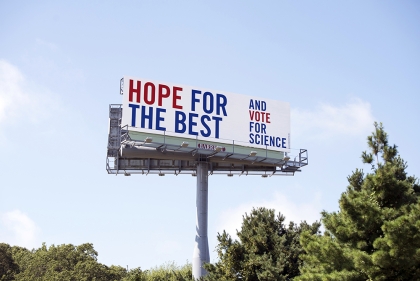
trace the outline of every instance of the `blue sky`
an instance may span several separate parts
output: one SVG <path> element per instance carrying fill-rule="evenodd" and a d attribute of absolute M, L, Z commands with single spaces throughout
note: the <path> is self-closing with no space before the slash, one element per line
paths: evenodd
<path fill-rule="evenodd" d="M 374 121 L 383 122 L 386 130 L 408 164 L 408 173 L 419 175 L 418 131 L 420 94 L 420 4 L 416 1 L 321 1 L 315 2 L 275 1 L 110 1 L 1 1 L 0 6 L 0 147 L 1 154 L 0 241 L 31 248 L 40 246 L 42 242 L 52 244 L 92 242 L 99 253 L 99 261 L 111 265 L 148 268 L 172 260 L 180 264 L 192 258 L 195 224 L 195 178 L 190 176 L 110 176 L 105 170 L 109 104 L 123 102 L 119 93 L 119 79 L 125 75 L 194 86 L 290 102 L 292 110 L 292 149 L 308 148 L 310 164 L 294 177 L 239 177 L 213 176 L 209 178 L 209 238 L 211 261 L 215 259 L 216 232 L 226 229 L 232 234 L 240 226 L 242 215 L 253 207 L 266 206 L 284 213 L 288 220 L 314 222 L 322 210 L 333 211 L 338 210 L 338 198 L 347 186 L 346 177 L 356 168 L 370 169 L 361 163 L 360 154 L 366 147 L 366 137 L 372 130 Z"/>

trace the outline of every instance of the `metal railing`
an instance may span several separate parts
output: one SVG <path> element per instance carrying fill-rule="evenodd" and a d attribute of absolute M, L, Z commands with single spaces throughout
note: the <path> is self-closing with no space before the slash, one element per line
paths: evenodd
<path fill-rule="evenodd" d="M 269 150 L 268 147 L 256 149 L 245 145 L 238 145 L 238 142 L 218 139 L 214 142 L 190 137 L 188 142 L 184 141 L 180 144 L 180 139 L 174 136 L 173 133 L 164 131 L 159 134 L 137 133 L 130 132 L 128 125 L 121 126 L 122 104 L 110 104 L 109 109 L 110 122 L 106 168 L 109 174 L 145 174 L 154 173 L 159 174 L 172 173 L 176 175 L 185 173 L 195 175 L 197 161 L 205 161 L 210 163 L 210 174 L 245 175 L 260 175 L 264 177 L 276 175 L 292 175 L 296 172 L 300 172 L 301 167 L 308 165 L 308 153 L 306 149 L 299 149 L 297 154 L 293 159 L 286 153 Z M 174 165 L 160 165 L 166 161 L 172 161 Z M 133 139 L 131 134 L 136 135 L 137 139 Z M 138 161 L 143 161 L 140 166 Z M 154 137 L 159 141 L 153 141 Z M 142 136 L 142 140 L 137 138 Z"/>

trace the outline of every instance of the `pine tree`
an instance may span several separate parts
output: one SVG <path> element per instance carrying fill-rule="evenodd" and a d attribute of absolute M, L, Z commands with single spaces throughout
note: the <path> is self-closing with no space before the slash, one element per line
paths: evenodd
<path fill-rule="evenodd" d="M 299 237 L 301 232 L 306 230 L 314 234 L 318 232 L 320 224 L 316 223 L 310 225 L 305 222 L 298 225 L 291 222 L 287 228 L 284 224 L 285 217 L 279 213 L 276 217 L 274 210 L 264 208 L 252 209 L 251 214 L 245 214 L 241 230 L 237 232 L 239 240 L 234 240 L 225 231 L 217 236 L 219 243 L 217 247 L 219 261 L 214 264 L 207 264 L 206 268 L 210 274 L 204 280 L 215 280 L 219 281 L 228 280 L 237 280 L 246 281 L 263 280 L 267 281 L 288 280 L 299 274 L 299 268 L 301 261 L 299 257 L 302 252 L 302 249 L 299 243 Z"/>
<path fill-rule="evenodd" d="M 419 200 L 420 188 L 415 177 L 408 176 L 406 172 L 407 164 L 398 154 L 397 146 L 388 144 L 388 136 L 382 125 L 374 122 L 375 130 L 368 138 L 368 145 L 370 152 L 362 152 L 362 162 L 371 165 L 371 172 L 365 175 L 362 170 L 356 169 L 348 178 L 349 185 L 339 200 L 340 211 L 331 213 L 322 212 L 322 221 L 326 230 L 323 236 L 315 236 L 305 232 L 301 237 L 301 244 L 307 254 L 303 255 L 304 264 L 301 268 L 302 275 L 295 280 L 420 280 L 420 204 Z"/>

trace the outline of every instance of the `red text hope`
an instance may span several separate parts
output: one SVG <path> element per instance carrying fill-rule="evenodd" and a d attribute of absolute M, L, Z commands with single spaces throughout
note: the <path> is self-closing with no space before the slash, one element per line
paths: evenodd
<path fill-rule="evenodd" d="M 178 92 L 182 92 L 183 89 L 180 87 L 173 86 L 172 89 L 168 86 L 163 84 L 158 84 L 157 86 L 151 82 L 147 82 L 142 85 L 142 82 L 138 80 L 134 81 L 130 79 L 129 84 L 129 102 L 133 102 L 134 98 L 136 103 L 141 103 L 143 102 L 148 105 L 154 105 L 157 99 L 158 106 L 162 106 L 163 102 L 163 99 L 169 98 L 172 94 L 172 107 L 178 109 L 183 109 L 182 105 L 178 105 L 177 102 L 182 99 Z"/>

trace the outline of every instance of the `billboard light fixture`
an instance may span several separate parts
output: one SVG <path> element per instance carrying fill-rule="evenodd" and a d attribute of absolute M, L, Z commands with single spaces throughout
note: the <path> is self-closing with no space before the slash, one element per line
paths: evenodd
<path fill-rule="evenodd" d="M 125 171 L 124 176 L 131 176 L 131 174 L 126 172 Z"/>
<path fill-rule="evenodd" d="M 146 137 L 145 141 L 143 142 L 147 143 L 151 143 L 153 140 L 154 139 L 150 137 Z"/>
<path fill-rule="evenodd" d="M 250 157 L 253 157 L 257 155 L 257 152 L 256 151 L 252 151 L 248 154 L 249 155 L 239 160 L 244 160 Z M 254 164 L 255 163 L 253 162 L 250 164 Z M 253 160 L 255 161 L 257 159 Z"/>
<path fill-rule="evenodd" d="M 188 147 L 189 143 L 187 142 L 182 142 L 181 147 L 184 148 Z"/>
<path fill-rule="evenodd" d="M 161 172 L 157 175 L 161 176 L 165 176 L 165 174 Z"/>
<path fill-rule="evenodd" d="M 286 162 L 290 160 L 290 157 L 288 156 L 286 156 L 282 159 Z"/>
<path fill-rule="evenodd" d="M 207 156 L 207 158 L 211 158 L 212 157 L 218 153 L 222 151 L 223 147 L 219 146 L 216 146 L 213 153 Z"/>
<path fill-rule="evenodd" d="M 227 176 L 229 177 L 233 177 L 233 174 L 232 173 L 228 173 Z"/>
<path fill-rule="evenodd" d="M 269 177 L 268 176 L 267 174 L 264 174 L 260 177 L 265 178 Z"/>

